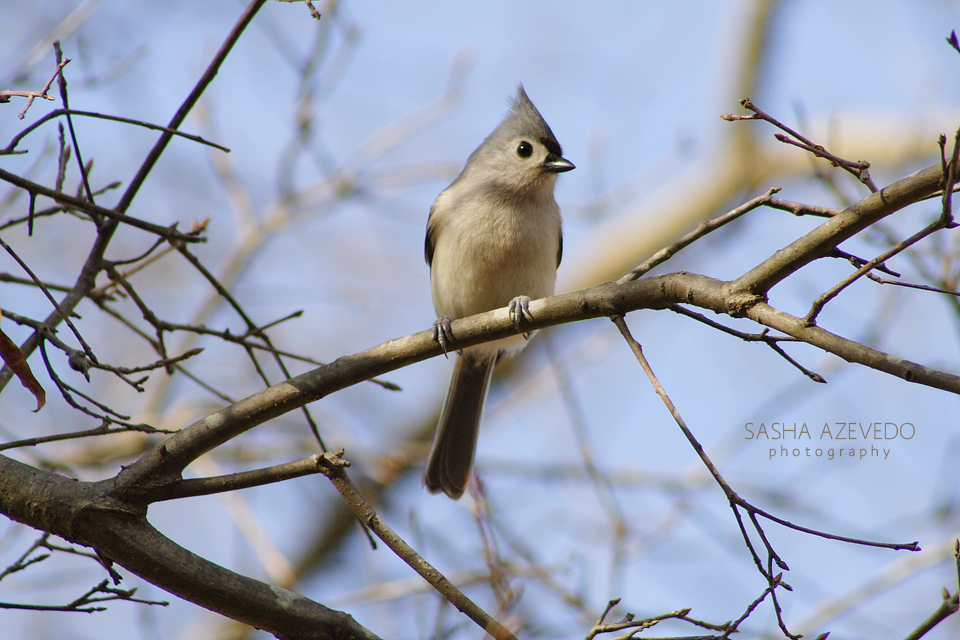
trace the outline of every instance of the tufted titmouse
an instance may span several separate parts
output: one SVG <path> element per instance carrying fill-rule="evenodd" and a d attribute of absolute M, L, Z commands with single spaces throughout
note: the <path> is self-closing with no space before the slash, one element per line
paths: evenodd
<path fill-rule="evenodd" d="M 520 85 L 506 118 L 469 157 L 464 168 L 454 182 L 438 196 L 430 211 L 425 240 L 425 259 L 431 270 L 433 300 L 439 319 L 435 324 L 436 336 L 442 346 L 450 333 L 450 321 L 509 305 L 518 332 L 531 299 L 552 295 L 562 251 L 561 216 L 553 194 L 557 174 L 576 168 L 562 156 L 561 148 L 551 130 Z M 472 346 L 461 351 L 422 479 L 430 493 L 442 491 L 455 500 L 460 497 L 466 488 L 472 468 L 480 419 L 493 369 L 505 354 L 521 349 L 528 334 Z"/>

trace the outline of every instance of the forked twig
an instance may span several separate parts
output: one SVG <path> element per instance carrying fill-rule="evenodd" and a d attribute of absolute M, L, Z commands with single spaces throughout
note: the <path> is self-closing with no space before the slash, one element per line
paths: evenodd
<path fill-rule="evenodd" d="M 754 114 L 747 115 L 721 114 L 721 118 L 728 121 L 755 120 L 763 120 L 784 131 L 789 135 L 775 134 L 776 139 L 784 143 L 794 145 L 830 162 L 833 166 L 841 168 L 853 175 L 873 192 L 878 191 L 869 174 L 870 163 L 866 161 L 853 161 L 847 160 L 833 154 L 820 145 L 815 143 L 757 107 L 749 98 L 744 98 L 739 103 Z"/>
<path fill-rule="evenodd" d="M 318 457 L 317 468 L 331 481 L 353 511 L 357 518 L 444 597 L 459 610 L 464 613 L 496 640 L 517 640 L 509 630 L 475 604 L 466 596 L 441 573 L 424 559 L 386 524 L 375 511 L 363 498 L 346 473 L 346 469 L 351 463 L 342 458 L 343 450 L 336 452 L 328 452 Z"/>

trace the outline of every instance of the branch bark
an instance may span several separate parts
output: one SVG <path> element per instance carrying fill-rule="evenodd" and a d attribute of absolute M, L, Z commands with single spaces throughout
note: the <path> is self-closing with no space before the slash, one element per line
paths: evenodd
<path fill-rule="evenodd" d="M 328 608 L 300 595 L 230 571 L 179 546 L 152 527 L 146 519 L 146 509 L 119 500 L 112 495 L 113 481 L 79 482 L 0 456 L 0 510 L 13 520 L 57 535 L 72 542 L 93 547 L 106 559 L 116 562 L 135 574 L 173 594 L 231 618 L 270 632 L 282 639 L 325 640 L 352 638 L 359 640 L 377 640 L 377 636 L 360 625 L 348 614 Z"/>

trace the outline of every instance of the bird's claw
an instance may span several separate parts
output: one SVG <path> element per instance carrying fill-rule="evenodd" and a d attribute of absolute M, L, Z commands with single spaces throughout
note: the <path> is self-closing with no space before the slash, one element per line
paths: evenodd
<path fill-rule="evenodd" d="M 527 296 L 523 295 L 515 297 L 511 300 L 508 306 L 508 312 L 516 330 L 526 339 L 531 338 L 531 333 L 523 330 L 522 325 L 524 321 L 534 319 L 529 309 L 531 299 Z"/>
<path fill-rule="evenodd" d="M 451 327 L 452 317 L 447 314 L 436 320 L 433 325 L 433 340 L 438 343 L 445 357 L 448 357 L 448 351 L 447 346 L 448 342 L 454 339 Z"/>

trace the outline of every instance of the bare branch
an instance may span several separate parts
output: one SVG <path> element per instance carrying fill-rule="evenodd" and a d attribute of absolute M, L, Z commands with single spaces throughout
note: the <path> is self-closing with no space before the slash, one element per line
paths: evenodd
<path fill-rule="evenodd" d="M 359 640 L 377 640 L 376 636 L 347 614 L 327 608 L 296 593 L 237 574 L 190 552 L 162 535 L 145 520 L 146 509 L 125 503 L 112 488 L 112 482 L 90 483 L 80 482 L 0 456 L 0 511 L 16 521 L 51 532 L 72 542 L 93 547 L 106 558 L 167 591 L 214 611 L 264 630 L 284 639 L 325 640 L 330 637 L 353 637 Z M 20 496 L 30 486 L 32 500 L 21 500 Z"/>
<path fill-rule="evenodd" d="M 701 238 L 753 210 L 770 202 L 774 194 L 780 191 L 779 186 L 770 189 L 765 193 L 722 215 L 712 219 L 701 222 L 695 229 L 666 248 L 662 249 L 618 280 L 619 283 L 635 280 L 669 259 L 678 252 Z"/>
<path fill-rule="evenodd" d="M 797 216 L 809 215 L 819 217 L 829 218 L 839 214 L 842 210 L 788 201 L 777 198 L 770 198 L 765 204 L 769 207 L 790 212 Z"/>
<path fill-rule="evenodd" d="M 23 189 L 33 194 L 45 196 L 67 207 L 105 218 L 153 233 L 166 239 L 189 243 L 206 242 L 205 238 L 192 233 L 183 233 L 176 230 L 176 225 L 165 227 L 129 216 L 116 209 L 110 209 L 99 206 L 87 201 L 27 180 L 0 168 L 0 179 Z"/>
<path fill-rule="evenodd" d="M 135 119 L 81 110 L 62 108 L 48 113 L 15 135 L 4 149 L 0 149 L 0 155 L 6 155 L 16 153 L 15 149 L 21 140 L 48 121 L 64 116 L 81 116 L 128 124 L 152 130 L 161 131 L 215 148 L 229 154 L 230 149 L 222 145 L 207 140 L 200 136 L 180 131 L 176 129 Z"/>
<path fill-rule="evenodd" d="M 933 194 L 939 190 L 942 178 L 941 165 L 933 165 L 886 187 L 849 207 L 801 237 L 731 283 L 731 290 L 763 295 L 776 284 L 815 259 L 828 255 L 840 244 L 862 230 L 908 205 Z"/>
<path fill-rule="evenodd" d="M 22 111 L 18 114 L 18 118 L 22 120 L 36 97 L 52 101 L 56 99 L 46 93 L 53 82 L 62 71 L 63 67 L 70 62 L 70 58 L 59 61 L 59 62 L 53 75 L 39 92 L 27 91 L 0 90 L 0 103 L 8 103 L 11 97 L 28 97 L 27 103 Z"/>
<path fill-rule="evenodd" d="M 904 640 L 918 640 L 924 636 L 941 622 L 951 616 L 957 613 L 960 608 L 960 593 L 955 593 L 951 596 L 945 591 L 943 600 L 935 612 L 904 638 Z"/>
<path fill-rule="evenodd" d="M 334 485 L 362 523 L 372 531 L 404 561 L 427 581 L 452 604 L 469 617 L 487 633 L 497 640 L 517 640 L 512 633 L 476 605 L 395 533 L 364 500 L 345 472 L 349 462 L 343 459 L 342 451 L 324 454 L 318 458 L 318 468 Z"/>
<path fill-rule="evenodd" d="M 220 493 L 265 485 L 314 474 L 320 473 L 318 467 L 319 453 L 308 458 L 262 469 L 209 478 L 190 478 L 182 480 L 167 491 L 152 498 L 158 501 Z"/>
<path fill-rule="evenodd" d="M 811 141 L 798 132 L 792 129 L 754 105 L 749 98 L 744 98 L 740 102 L 743 107 L 753 112 L 752 116 L 739 116 L 727 114 L 721 115 L 721 118 L 729 121 L 750 120 L 763 120 L 786 132 L 789 136 L 774 134 L 779 141 L 796 146 L 830 162 L 833 166 L 841 168 L 852 174 L 873 192 L 878 190 L 869 175 L 870 163 L 865 161 L 849 161 L 832 154 L 822 146 Z"/>

